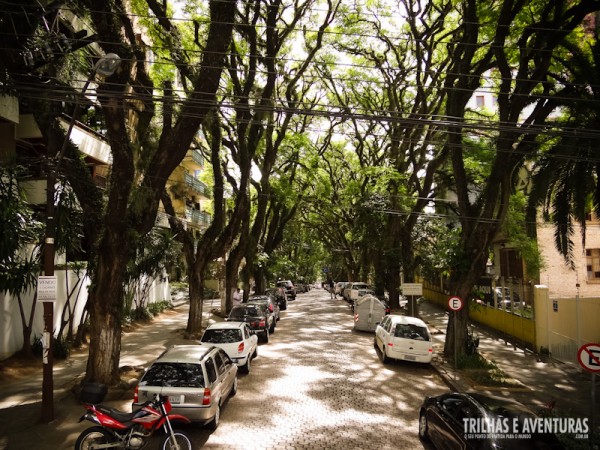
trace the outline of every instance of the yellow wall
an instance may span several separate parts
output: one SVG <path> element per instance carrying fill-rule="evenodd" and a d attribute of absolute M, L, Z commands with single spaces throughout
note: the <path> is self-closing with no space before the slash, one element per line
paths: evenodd
<path fill-rule="evenodd" d="M 508 312 L 483 305 L 471 306 L 469 314 L 471 320 L 499 331 L 514 337 L 524 343 L 534 347 L 535 345 L 535 326 L 534 321 Z M 423 293 L 425 298 L 446 309 L 448 308 L 448 301 L 449 295 L 438 291 L 423 287 Z"/>

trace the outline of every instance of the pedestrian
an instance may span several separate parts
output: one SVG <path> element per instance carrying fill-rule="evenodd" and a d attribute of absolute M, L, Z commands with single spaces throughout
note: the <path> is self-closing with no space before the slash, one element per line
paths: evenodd
<path fill-rule="evenodd" d="M 335 299 L 335 286 L 334 282 L 332 278 L 330 278 L 328 282 L 329 289 L 330 293 L 330 297 L 331 299 Z"/>
<path fill-rule="evenodd" d="M 234 292 L 233 295 L 232 300 L 233 306 L 241 304 L 241 298 L 240 291 L 239 287 L 236 287 Z"/>

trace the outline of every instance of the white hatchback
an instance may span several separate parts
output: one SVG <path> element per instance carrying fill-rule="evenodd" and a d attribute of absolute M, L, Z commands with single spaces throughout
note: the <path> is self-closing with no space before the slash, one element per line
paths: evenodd
<path fill-rule="evenodd" d="M 374 344 L 381 352 L 384 363 L 391 359 L 403 360 L 424 363 L 431 363 L 433 352 L 432 338 L 427 326 L 421 319 L 400 315 L 388 315 L 376 326 Z"/>
<path fill-rule="evenodd" d="M 200 340 L 201 344 L 218 347 L 224 350 L 233 362 L 237 364 L 245 373 L 249 373 L 252 359 L 257 356 L 257 347 L 258 339 L 256 335 L 245 322 L 222 322 L 211 324 L 205 331 Z"/>

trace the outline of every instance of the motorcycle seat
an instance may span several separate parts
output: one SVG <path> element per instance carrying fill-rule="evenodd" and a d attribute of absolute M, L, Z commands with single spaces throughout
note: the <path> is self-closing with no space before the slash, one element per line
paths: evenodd
<path fill-rule="evenodd" d="M 106 414 L 122 423 L 129 422 L 132 420 L 137 413 L 137 411 L 129 413 L 123 412 L 115 408 L 107 406 L 101 405 L 96 405 L 96 409 L 105 414 Z"/>

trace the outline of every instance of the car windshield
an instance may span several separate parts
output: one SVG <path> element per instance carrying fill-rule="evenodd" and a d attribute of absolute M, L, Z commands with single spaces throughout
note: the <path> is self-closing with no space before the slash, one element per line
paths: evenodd
<path fill-rule="evenodd" d="M 233 308 L 230 313 L 229 317 L 232 318 L 242 318 L 248 316 L 257 316 L 259 315 L 258 310 L 258 308 L 254 306 L 247 306 L 249 307 L 237 308 Z"/>
<path fill-rule="evenodd" d="M 139 386 L 181 387 L 204 388 L 204 379 L 202 370 L 200 364 L 169 362 L 156 362 L 150 367 L 141 380 Z"/>
<path fill-rule="evenodd" d="M 201 339 L 201 342 L 218 344 L 219 343 L 231 343 L 238 342 L 242 340 L 242 334 L 240 329 L 207 329 Z"/>
<path fill-rule="evenodd" d="M 427 328 L 418 325 L 412 324 L 397 324 L 396 327 L 394 336 L 402 338 L 417 340 L 430 341 L 430 336 Z"/>

